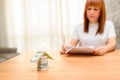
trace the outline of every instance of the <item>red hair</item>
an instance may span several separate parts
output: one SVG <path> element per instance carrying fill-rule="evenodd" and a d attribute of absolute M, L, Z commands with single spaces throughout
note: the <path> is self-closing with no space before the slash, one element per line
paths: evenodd
<path fill-rule="evenodd" d="M 90 6 L 94 6 L 100 8 L 100 13 L 98 21 L 99 25 L 98 29 L 96 33 L 96 34 L 100 33 L 101 35 L 104 31 L 104 29 L 106 18 L 106 12 L 104 0 L 87 0 L 86 3 L 84 13 L 84 32 L 87 32 L 88 34 L 89 26 L 89 21 L 87 17 L 87 13 L 86 12 L 88 7 Z"/>

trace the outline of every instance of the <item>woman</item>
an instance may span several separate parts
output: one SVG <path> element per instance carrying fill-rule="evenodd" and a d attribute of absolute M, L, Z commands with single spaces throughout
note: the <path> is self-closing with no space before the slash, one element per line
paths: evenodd
<path fill-rule="evenodd" d="M 87 0 L 86 3 L 84 13 L 84 23 L 82 23 L 78 25 L 77 25 L 75 29 L 71 40 L 69 44 L 67 44 L 73 46 L 77 46 L 78 42 L 80 44 L 78 45 L 82 47 L 89 46 L 94 46 L 95 48 L 95 49 L 92 54 L 97 55 L 102 55 L 108 52 L 115 50 L 116 46 L 116 36 L 113 23 L 110 21 L 106 21 L 106 12 L 105 7 L 104 0 Z M 66 46 L 68 45 L 64 45 L 62 47 L 61 53 L 65 53 L 67 49 L 66 50 Z"/>

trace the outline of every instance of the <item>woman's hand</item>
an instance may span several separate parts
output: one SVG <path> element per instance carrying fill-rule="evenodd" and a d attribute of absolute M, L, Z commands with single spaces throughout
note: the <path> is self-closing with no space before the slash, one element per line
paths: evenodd
<path fill-rule="evenodd" d="M 64 54 L 66 52 L 67 48 L 66 49 L 67 46 L 66 45 L 62 45 L 62 47 L 60 51 L 61 54 Z"/>
<path fill-rule="evenodd" d="M 66 44 L 62 45 L 62 49 L 61 49 L 60 53 L 63 54 L 67 51 L 67 45 L 76 46 L 77 45 L 79 41 L 75 39 L 72 39 L 69 44 L 65 45 Z"/>
<path fill-rule="evenodd" d="M 93 54 L 96 55 L 104 55 L 106 52 L 106 46 L 101 46 L 97 48 L 96 48 Z"/>
<path fill-rule="evenodd" d="M 99 48 L 96 48 L 93 54 L 96 55 L 102 55 L 108 52 L 115 50 L 116 46 L 116 38 L 114 37 L 112 38 L 108 38 L 107 45 L 98 47 Z"/>

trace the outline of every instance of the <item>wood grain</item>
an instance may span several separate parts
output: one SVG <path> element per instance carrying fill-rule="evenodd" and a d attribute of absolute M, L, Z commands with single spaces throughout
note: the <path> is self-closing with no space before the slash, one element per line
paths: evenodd
<path fill-rule="evenodd" d="M 65 55 L 61 55 L 58 51 L 48 51 L 48 53 L 55 59 L 53 60 L 47 60 L 50 62 L 48 63 L 49 69 L 47 70 L 37 71 L 37 64 L 35 63 L 31 63 L 30 60 L 34 54 L 36 52 L 27 52 L 24 54 L 22 54 L 7 61 L 0 63 L 0 80 L 120 80 L 120 50 L 116 50 L 116 51 L 106 54 L 102 56 L 98 56 L 82 55 L 70 55 L 69 57 Z"/>

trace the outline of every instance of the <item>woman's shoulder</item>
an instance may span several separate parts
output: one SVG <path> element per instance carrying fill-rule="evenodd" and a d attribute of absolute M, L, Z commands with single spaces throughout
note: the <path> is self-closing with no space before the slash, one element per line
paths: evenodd
<path fill-rule="evenodd" d="M 83 23 L 80 23 L 76 25 L 74 29 L 74 32 L 83 32 L 84 26 L 83 28 Z"/>
<path fill-rule="evenodd" d="M 113 22 L 109 20 L 106 20 L 106 25 L 113 25 Z"/>
<path fill-rule="evenodd" d="M 83 28 L 84 24 L 83 26 L 83 23 L 80 23 L 76 25 L 76 28 Z"/>
<path fill-rule="evenodd" d="M 114 29 L 114 25 L 112 21 L 108 20 L 107 20 L 105 24 L 105 30 L 108 30 L 109 32 L 110 29 Z"/>

